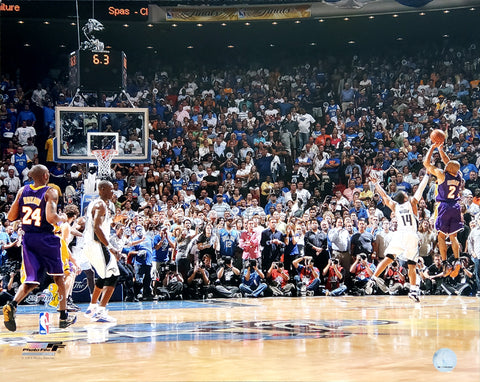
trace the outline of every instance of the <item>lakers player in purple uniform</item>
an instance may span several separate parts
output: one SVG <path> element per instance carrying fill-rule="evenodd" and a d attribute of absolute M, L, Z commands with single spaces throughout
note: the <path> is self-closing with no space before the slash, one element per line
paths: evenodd
<path fill-rule="evenodd" d="M 47 186 L 49 179 L 48 169 L 42 165 L 37 165 L 32 167 L 29 173 L 35 184 L 22 187 L 18 192 L 15 200 L 7 216 L 8 220 L 13 221 L 20 219 L 25 233 L 23 237 L 22 246 L 23 267 L 24 273 L 22 278 L 23 282 L 12 301 L 3 306 L 4 323 L 6 328 L 11 331 L 16 331 L 15 313 L 18 305 L 39 283 L 41 272 L 45 271 L 52 276 L 58 287 L 60 316 L 59 327 L 66 328 L 76 321 L 76 316 L 69 317 L 66 308 L 65 288 L 63 266 L 60 249 L 60 238 L 54 234 L 53 225 L 58 225 L 67 220 L 66 216 L 57 213 L 58 194 L 56 190 Z"/>
<path fill-rule="evenodd" d="M 430 148 L 427 153 L 424 160 L 424 165 L 428 172 L 437 178 L 437 196 L 436 194 L 437 207 L 436 211 L 437 215 L 435 227 L 438 232 L 438 245 L 444 266 L 447 260 L 447 249 L 446 238 L 450 238 L 453 253 L 455 258 L 459 259 L 460 245 L 457 238 L 457 232 L 463 228 L 460 206 L 458 202 L 460 198 L 460 190 L 463 180 L 459 162 L 450 159 L 443 149 L 443 144 L 438 144 L 434 143 Z M 442 161 L 445 165 L 444 171 L 431 163 L 431 158 L 435 148 L 437 147 Z"/>

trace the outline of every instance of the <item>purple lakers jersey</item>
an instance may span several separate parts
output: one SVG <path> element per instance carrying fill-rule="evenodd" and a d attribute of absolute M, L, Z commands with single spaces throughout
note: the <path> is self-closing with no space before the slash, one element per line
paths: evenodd
<path fill-rule="evenodd" d="M 45 195 L 50 187 L 46 186 L 35 188 L 31 185 L 29 185 L 24 187 L 22 194 L 19 201 L 20 216 L 22 223 L 22 229 L 26 232 L 53 232 L 53 226 L 46 220 L 46 204 Z"/>
<path fill-rule="evenodd" d="M 440 202 L 455 203 L 460 199 L 460 188 L 462 180 L 461 172 L 458 172 L 456 176 L 454 176 L 447 172 L 445 172 L 445 179 L 443 183 L 438 184 L 437 189 L 436 201 Z"/>

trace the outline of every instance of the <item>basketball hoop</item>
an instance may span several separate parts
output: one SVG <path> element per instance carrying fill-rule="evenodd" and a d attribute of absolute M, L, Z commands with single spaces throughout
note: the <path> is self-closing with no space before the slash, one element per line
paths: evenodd
<path fill-rule="evenodd" d="M 96 157 L 98 165 L 97 174 L 99 178 L 107 178 L 111 177 L 111 163 L 114 156 L 118 155 L 118 151 L 113 149 L 103 149 L 99 150 L 92 150 L 92 154 Z"/>

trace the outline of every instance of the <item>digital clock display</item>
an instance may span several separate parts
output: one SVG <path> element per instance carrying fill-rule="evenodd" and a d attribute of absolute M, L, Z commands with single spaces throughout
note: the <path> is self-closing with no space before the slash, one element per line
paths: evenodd
<path fill-rule="evenodd" d="M 117 91 L 125 89 L 127 80 L 127 59 L 124 52 L 112 51 L 93 52 L 91 51 L 76 51 L 71 54 L 69 59 L 70 77 L 71 86 L 79 87 L 84 91 Z"/>
<path fill-rule="evenodd" d="M 107 66 L 110 65 L 111 61 L 110 54 L 108 53 L 93 53 L 92 56 L 92 63 L 95 65 L 103 65 Z"/>

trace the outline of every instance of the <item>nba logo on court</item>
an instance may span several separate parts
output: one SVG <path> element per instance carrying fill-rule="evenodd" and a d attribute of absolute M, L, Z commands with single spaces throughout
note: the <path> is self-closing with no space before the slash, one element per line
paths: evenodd
<path fill-rule="evenodd" d="M 49 314 L 48 312 L 44 312 L 39 314 L 39 333 L 40 335 L 44 335 L 49 334 Z"/>

